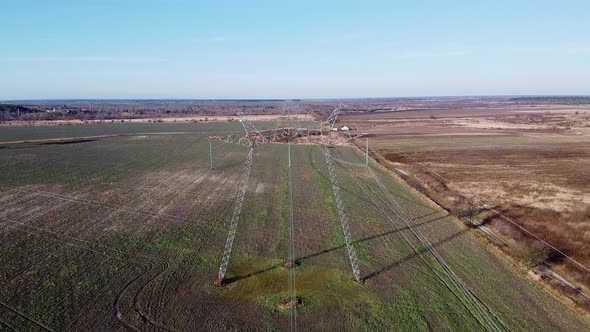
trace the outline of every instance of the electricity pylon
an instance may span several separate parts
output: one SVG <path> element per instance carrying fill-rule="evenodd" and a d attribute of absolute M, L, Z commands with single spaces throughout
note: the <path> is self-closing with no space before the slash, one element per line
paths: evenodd
<path fill-rule="evenodd" d="M 361 273 L 358 265 L 356 252 L 351 235 L 347 216 L 341 196 L 341 190 L 337 178 L 334 163 L 328 146 L 329 140 L 329 136 L 340 112 L 345 106 L 341 104 L 330 115 L 326 121 L 322 122 L 321 127 L 321 141 L 323 145 L 323 150 L 329 172 L 329 176 L 332 186 L 335 204 L 337 208 L 341 227 L 345 238 L 346 246 L 354 277 L 357 282 L 361 282 Z M 328 132 L 326 136 L 323 134 L 326 129 Z"/>

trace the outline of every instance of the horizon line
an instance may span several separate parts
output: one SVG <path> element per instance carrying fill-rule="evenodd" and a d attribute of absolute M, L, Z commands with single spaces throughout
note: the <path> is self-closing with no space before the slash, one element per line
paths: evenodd
<path fill-rule="evenodd" d="M 488 94 L 477 95 L 434 95 L 412 96 L 367 97 L 328 97 L 298 98 L 294 97 L 290 98 L 203 98 L 135 98 L 131 97 L 119 98 L 91 98 L 87 97 L 81 98 L 74 97 L 58 98 L 42 98 L 20 99 L 0 99 L 0 102 L 31 102 L 54 101 L 313 101 L 336 100 L 358 100 L 381 99 L 416 99 L 439 98 L 463 98 L 467 99 L 478 98 L 504 98 L 527 97 L 579 97 L 590 98 L 590 94 Z"/>

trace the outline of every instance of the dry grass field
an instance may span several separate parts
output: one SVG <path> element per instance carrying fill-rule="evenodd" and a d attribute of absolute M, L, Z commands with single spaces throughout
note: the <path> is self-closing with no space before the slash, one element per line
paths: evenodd
<path fill-rule="evenodd" d="M 491 207 L 524 227 L 587 267 L 590 262 L 590 109 L 578 106 L 554 106 L 533 109 L 529 107 L 517 108 L 461 109 L 453 111 L 430 110 L 360 114 L 342 117 L 341 122 L 371 133 L 370 142 L 375 155 L 392 170 L 403 176 L 407 174 L 423 186 L 435 201 L 459 214 L 471 211 L 485 204 L 490 208 L 479 211 L 477 218 L 505 238 L 511 245 L 507 251 L 529 266 L 548 266 L 563 275 L 581 291 L 590 294 L 590 273 L 537 240 L 489 210 Z M 567 290 L 570 296 L 578 298 L 576 291 Z"/>
<path fill-rule="evenodd" d="M 283 264 L 288 254 L 288 210 L 293 209 L 296 267 L 295 280 L 300 303 L 296 320 L 300 329 L 310 331 L 337 330 L 361 331 L 392 330 L 408 331 L 445 330 L 585 331 L 590 327 L 587 320 L 544 292 L 542 288 L 488 250 L 470 230 L 375 164 L 365 168 L 361 155 L 351 146 L 331 148 L 364 282 L 353 282 L 324 157 L 317 145 L 292 145 L 292 205 L 289 196 L 287 172 L 288 149 L 284 143 L 257 146 L 225 287 L 214 286 L 247 148 L 215 142 L 215 168 L 210 171 L 208 135 L 242 130 L 237 123 L 195 125 L 189 128 L 171 124 L 106 125 L 101 133 L 119 136 L 46 144 L 41 142 L 0 145 L 0 208 L 0 321 L 2 329 L 19 331 L 230 330 L 286 330 L 290 319 L 284 301 L 288 294 L 287 270 Z M 21 132 L 18 141 L 33 135 L 36 139 L 80 136 L 78 127 L 51 127 Z M 407 220 L 391 207 L 398 201 Z M 261 128 L 275 125 L 259 123 Z"/>

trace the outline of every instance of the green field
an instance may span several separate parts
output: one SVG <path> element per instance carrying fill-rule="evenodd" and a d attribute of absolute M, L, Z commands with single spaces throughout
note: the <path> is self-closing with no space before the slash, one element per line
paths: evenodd
<path fill-rule="evenodd" d="M 178 133 L 182 132 L 198 134 L 215 133 L 223 133 L 231 131 L 240 131 L 244 130 L 239 121 L 232 121 L 230 122 L 174 123 L 111 123 L 80 125 L 29 126 L 27 127 L 13 126 L 4 126 L 0 127 L 0 142 L 65 138 L 111 135 L 131 135 L 163 133 Z M 305 121 L 280 121 L 281 126 L 285 126 L 315 128 L 319 125 L 315 122 Z M 276 128 L 277 122 L 267 121 L 255 123 L 259 130 Z"/>
<path fill-rule="evenodd" d="M 190 330 L 213 331 L 242 330 L 288 330 L 289 313 L 280 306 L 288 294 L 288 270 L 282 265 L 288 254 L 288 150 L 285 144 L 258 145 L 226 278 L 232 282 L 220 289 L 214 285 L 248 148 L 215 141 L 215 168 L 209 170 L 209 136 L 242 130 L 239 123 L 211 124 L 124 124 L 0 129 L 0 141 L 108 135 L 123 135 L 65 144 L 25 143 L 0 145 L 0 326 L 5 330 L 28 331 L 48 330 L 61 331 Z M 445 330 L 470 331 L 490 329 L 522 331 L 585 331 L 590 325 L 492 253 L 471 233 L 376 166 L 363 167 L 364 158 L 349 145 L 331 149 L 364 281 L 356 284 L 353 280 L 324 156 L 317 145 L 293 145 L 291 151 L 295 254 L 299 263 L 295 273 L 296 290 L 302 302 L 297 311 L 297 326 L 304 331 L 412 331 Z M 391 209 L 392 199 L 398 202 L 416 226 L 411 227 Z M 423 234 L 452 271 L 452 276 L 414 232 Z M 276 123 L 258 123 L 259 128 L 272 128 Z"/>

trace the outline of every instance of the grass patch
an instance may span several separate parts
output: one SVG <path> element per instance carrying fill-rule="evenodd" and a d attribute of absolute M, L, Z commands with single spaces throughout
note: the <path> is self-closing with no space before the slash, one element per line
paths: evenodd
<path fill-rule="evenodd" d="M 421 308 L 416 292 L 411 290 L 405 290 L 402 294 L 398 302 L 394 303 L 385 303 L 375 302 L 368 304 L 368 310 L 361 315 L 356 323 L 355 329 L 359 331 L 375 331 L 382 330 L 385 326 L 390 327 L 395 326 L 395 331 L 429 331 L 430 328 Z"/>
<path fill-rule="evenodd" d="M 249 257 L 247 261 L 230 266 L 226 279 L 235 280 L 218 292 L 221 296 L 250 301 L 257 303 L 271 311 L 284 312 L 279 309 L 279 305 L 288 295 L 288 270 L 282 266 L 282 260 L 257 257 Z M 303 302 L 299 311 L 307 311 L 322 305 L 332 305 L 336 303 L 343 305 L 351 304 L 359 299 L 367 298 L 368 294 L 363 291 L 363 286 L 353 281 L 350 274 L 337 269 L 328 269 L 307 265 L 296 270 L 295 276 L 297 287 L 297 294 Z"/>

